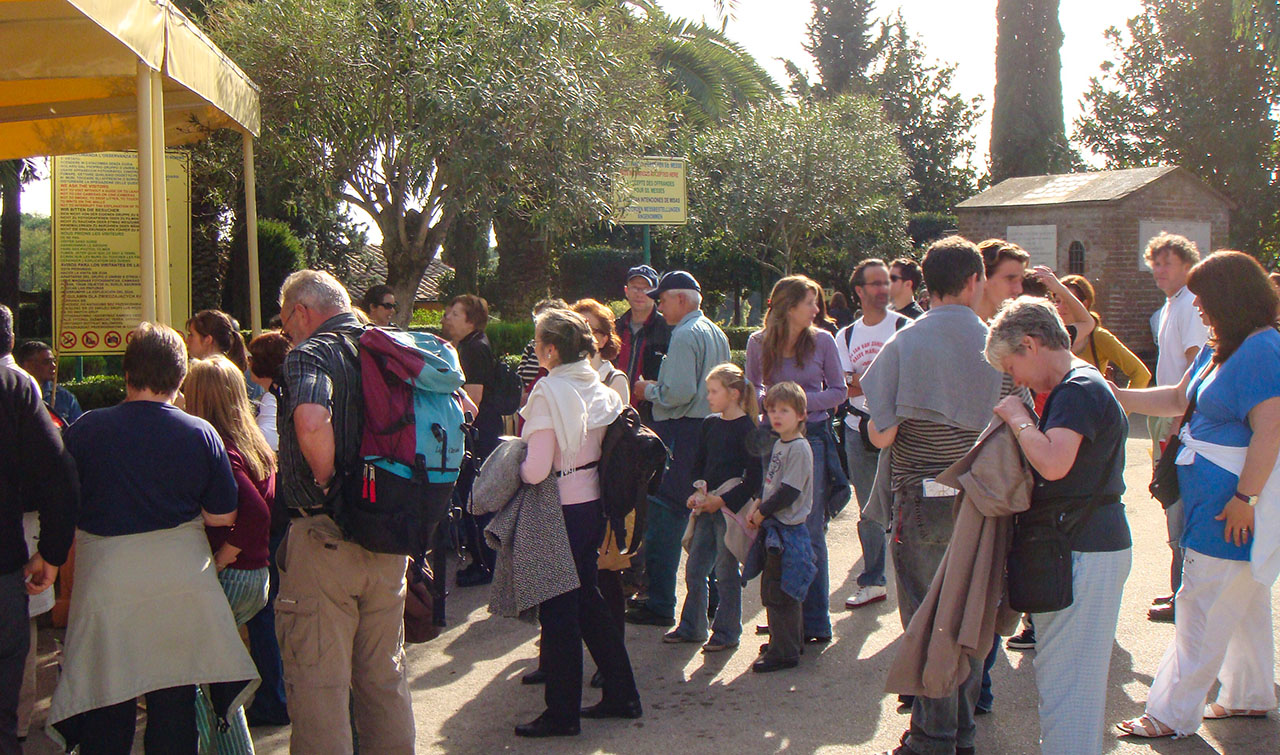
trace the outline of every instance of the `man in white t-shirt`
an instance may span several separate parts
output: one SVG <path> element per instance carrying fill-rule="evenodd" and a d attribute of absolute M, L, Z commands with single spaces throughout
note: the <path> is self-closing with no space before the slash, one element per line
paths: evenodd
<path fill-rule="evenodd" d="M 911 319 L 889 309 L 890 270 L 884 261 L 875 258 L 862 261 L 854 270 L 850 280 L 850 286 L 861 306 L 862 317 L 836 334 L 837 346 L 848 384 L 849 412 L 845 418 L 844 434 L 849 476 L 854 486 L 860 511 L 868 504 L 874 488 L 879 452 L 866 437 L 865 424 L 868 417 L 860 380 L 887 340 Z M 885 554 L 886 534 L 885 525 L 862 514 L 858 524 L 858 533 L 863 555 L 863 573 L 857 578 L 858 590 L 845 603 L 850 608 L 860 607 L 886 599 Z"/>
<path fill-rule="evenodd" d="M 1144 253 L 1144 258 L 1150 267 L 1157 286 L 1165 293 L 1167 300 L 1158 312 L 1156 337 L 1158 356 L 1155 377 L 1157 386 L 1177 385 L 1208 338 L 1208 331 L 1194 305 L 1195 295 L 1186 288 L 1186 281 L 1190 270 L 1199 259 L 1199 253 L 1195 243 L 1180 235 L 1162 233 L 1151 239 Z M 1179 544 L 1183 529 L 1183 503 L 1179 501 L 1165 510 L 1169 542 L 1172 551 L 1171 580 L 1172 593 L 1176 593 L 1181 583 L 1183 553 Z M 1172 435 L 1178 430 L 1176 418 L 1148 418 L 1153 446 L 1153 459 L 1158 462 L 1162 449 Z M 1155 599 L 1148 616 L 1152 621 L 1172 622 L 1174 618 L 1173 594 Z"/>

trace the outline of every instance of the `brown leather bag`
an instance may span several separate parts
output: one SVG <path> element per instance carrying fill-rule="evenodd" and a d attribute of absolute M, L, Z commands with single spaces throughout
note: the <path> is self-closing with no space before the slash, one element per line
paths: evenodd
<path fill-rule="evenodd" d="M 425 559 L 411 559 L 406 573 L 407 589 L 404 618 L 405 643 L 425 643 L 437 637 L 441 628 L 435 624 L 433 606 L 434 598 L 434 579 L 430 568 Z"/>

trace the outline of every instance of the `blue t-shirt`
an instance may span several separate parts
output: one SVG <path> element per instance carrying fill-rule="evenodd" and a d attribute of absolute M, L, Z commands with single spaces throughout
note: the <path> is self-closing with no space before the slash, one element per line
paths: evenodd
<path fill-rule="evenodd" d="M 1253 436 L 1247 418 L 1249 412 L 1261 402 L 1280 395 L 1280 333 L 1272 328 L 1247 337 L 1237 350 L 1202 381 L 1196 380 L 1213 356 L 1212 346 L 1203 348 L 1191 367 L 1193 378 L 1187 393 L 1197 390 L 1197 405 L 1189 423 L 1190 434 L 1198 440 L 1224 446 L 1247 448 Z M 1228 560 L 1248 561 L 1250 557 L 1250 545 L 1239 546 L 1224 540 L 1225 522 L 1214 520 L 1233 496 L 1238 484 L 1238 476 L 1197 455 L 1191 465 L 1178 466 L 1179 486 L 1184 504 L 1185 530 L 1180 544 L 1205 555 Z"/>
<path fill-rule="evenodd" d="M 1125 467 L 1124 445 L 1128 434 L 1127 417 L 1099 372 L 1092 366 L 1084 365 L 1073 368 L 1052 391 L 1046 401 L 1039 428 L 1043 433 L 1055 428 L 1069 429 L 1083 436 L 1074 463 L 1066 475 L 1058 480 L 1047 480 L 1033 469 L 1034 485 L 1031 504 L 1033 508 L 1050 500 L 1072 499 L 1077 506 L 1086 506 L 1095 496 L 1102 500 L 1093 510 L 1088 519 L 1081 521 L 1071 543 L 1071 550 L 1081 552 L 1111 552 L 1131 548 L 1131 537 L 1121 497 L 1125 490 L 1123 475 Z"/>
<path fill-rule="evenodd" d="M 64 442 L 77 463 L 82 495 L 78 528 L 100 536 L 118 536 L 172 528 L 198 517 L 202 509 L 213 514 L 225 514 L 237 510 L 237 491 L 225 446 L 213 426 L 171 405 L 153 401 L 127 401 L 114 407 L 88 412 L 65 431 Z"/>

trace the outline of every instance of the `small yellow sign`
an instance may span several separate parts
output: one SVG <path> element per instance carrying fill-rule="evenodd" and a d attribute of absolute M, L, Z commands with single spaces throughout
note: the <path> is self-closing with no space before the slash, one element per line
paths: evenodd
<path fill-rule="evenodd" d="M 687 160 L 683 158 L 661 157 L 645 157 L 623 164 L 616 192 L 616 204 L 620 209 L 616 223 L 627 225 L 682 225 L 687 223 L 688 205 L 686 183 Z"/>
<path fill-rule="evenodd" d="M 137 154 L 132 151 L 57 156 L 52 159 L 52 240 L 54 341 L 59 355 L 78 355 L 123 353 L 129 332 L 142 320 Z M 171 311 L 174 323 L 186 323 L 191 309 L 190 256 L 190 154 L 178 150 L 166 153 L 166 184 L 169 237 Z"/>

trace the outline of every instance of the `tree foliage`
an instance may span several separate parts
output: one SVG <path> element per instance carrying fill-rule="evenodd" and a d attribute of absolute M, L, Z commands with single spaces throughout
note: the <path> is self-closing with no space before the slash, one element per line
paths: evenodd
<path fill-rule="evenodd" d="M 688 136 L 690 217 L 688 226 L 674 230 L 674 245 L 683 250 L 683 258 L 728 288 L 750 282 L 761 269 L 780 276 L 821 264 L 824 256 L 837 256 L 846 264 L 848 253 L 895 255 L 906 248 L 903 192 L 910 184 L 905 163 L 893 133 L 873 99 L 848 95 L 833 100 L 757 106 L 718 128 L 692 133 Z"/>
<path fill-rule="evenodd" d="M 1116 27 L 1106 32 L 1119 61 L 1104 63 L 1085 96 L 1085 113 L 1076 124 L 1078 138 L 1115 168 L 1173 164 L 1187 168 L 1232 198 L 1236 205 L 1231 224 L 1231 244 L 1256 253 L 1274 251 L 1280 195 L 1280 157 L 1275 146 L 1280 133 L 1276 108 L 1280 106 L 1280 69 L 1275 58 L 1263 53 L 1255 37 L 1237 36 L 1231 0 L 1144 0 L 1143 13 L 1127 22 L 1128 44 Z"/>
<path fill-rule="evenodd" d="M 993 183 L 1007 178 L 1068 171 L 1081 166 L 1066 140 L 1061 79 L 1061 49 L 1063 34 L 1059 18 L 1059 0 L 999 0 L 997 7 L 996 79 L 990 147 L 990 172 Z"/>
<path fill-rule="evenodd" d="M 877 54 L 875 24 L 872 15 L 874 0 L 813 0 L 813 15 L 808 25 L 805 49 L 812 57 L 817 68 L 820 82 L 814 93 L 821 96 L 834 97 L 849 91 L 865 92 L 868 84 L 868 72 Z"/>

